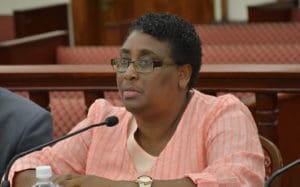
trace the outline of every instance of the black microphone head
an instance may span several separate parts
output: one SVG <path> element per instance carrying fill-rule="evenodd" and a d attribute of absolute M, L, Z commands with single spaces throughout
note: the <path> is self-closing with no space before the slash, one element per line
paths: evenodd
<path fill-rule="evenodd" d="M 108 117 L 107 117 L 105 121 L 107 126 L 111 127 L 116 125 L 116 123 L 117 125 L 119 121 L 117 117 L 115 116 L 110 116 Z"/>

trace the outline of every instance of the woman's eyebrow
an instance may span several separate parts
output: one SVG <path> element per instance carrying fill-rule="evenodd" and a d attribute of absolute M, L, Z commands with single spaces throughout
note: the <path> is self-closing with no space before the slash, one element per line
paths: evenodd
<path fill-rule="evenodd" d="M 150 56 L 159 57 L 159 55 L 152 51 L 147 49 L 141 49 L 140 51 L 139 49 L 139 54 L 138 54 L 140 57 L 150 55 Z M 131 54 L 131 51 L 130 50 L 125 48 L 121 48 L 120 50 L 120 54 L 125 54 L 123 55 L 130 54 Z"/>
<path fill-rule="evenodd" d="M 150 55 L 153 56 L 158 56 L 156 53 L 147 49 L 144 49 L 140 50 L 140 56 Z"/>

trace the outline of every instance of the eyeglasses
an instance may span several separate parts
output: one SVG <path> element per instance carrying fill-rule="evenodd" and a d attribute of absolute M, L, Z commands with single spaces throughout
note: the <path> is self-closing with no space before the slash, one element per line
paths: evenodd
<path fill-rule="evenodd" d="M 111 65 L 112 65 L 114 70 L 119 73 L 123 73 L 126 72 L 130 64 L 133 63 L 134 67 L 136 72 L 143 73 L 149 73 L 153 71 L 154 67 L 160 67 L 164 65 L 177 65 L 175 64 L 163 64 L 163 61 L 159 60 L 153 60 L 139 59 L 135 61 L 130 60 L 132 59 L 124 58 L 113 58 L 115 59 L 111 59 Z"/>

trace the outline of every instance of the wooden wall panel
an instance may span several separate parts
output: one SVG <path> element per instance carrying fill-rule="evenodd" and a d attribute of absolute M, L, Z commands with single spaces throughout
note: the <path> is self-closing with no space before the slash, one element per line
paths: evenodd
<path fill-rule="evenodd" d="M 279 110 L 280 108 L 278 120 L 279 125 L 277 130 L 279 135 L 279 145 L 283 158 L 284 165 L 287 165 L 295 160 L 300 158 L 300 151 L 299 146 L 300 138 L 299 134 L 300 130 L 300 116 L 299 118 L 300 112 L 299 108 L 300 100 L 300 94 L 296 94 L 292 95 L 291 94 L 287 97 L 280 97 L 282 98 L 279 103 Z M 283 186 L 292 187 L 299 187 L 300 185 L 299 172 L 300 174 L 300 165 L 291 169 L 284 174 L 283 175 Z"/>
<path fill-rule="evenodd" d="M 67 11 L 68 7 L 68 4 L 58 4 L 60 5 L 55 5 L 39 8 L 32 9 L 18 10 L 14 11 L 14 18 L 15 30 L 16 38 L 17 38 L 39 34 L 51 31 L 60 30 L 68 30 L 68 15 Z"/>
<path fill-rule="evenodd" d="M 294 9 L 298 7 L 298 0 L 288 0 L 284 1 L 280 1 L 278 2 L 265 4 L 261 5 L 249 6 L 248 9 L 249 22 L 285 22 L 292 21 L 293 17 Z"/>
<path fill-rule="evenodd" d="M 190 21 L 194 24 L 207 23 L 213 22 L 213 1 L 209 0 L 188 0 L 184 1 L 180 0 L 159 0 L 147 1 L 133 0 L 129 2 L 124 0 L 106 0 L 108 1 L 94 0 L 87 1 L 81 0 L 73 0 L 72 3 L 74 25 L 75 37 L 75 43 L 78 45 L 119 45 L 122 43 L 124 36 L 127 32 L 128 26 L 131 20 L 149 11 L 158 12 L 169 12 L 180 16 Z"/>
<path fill-rule="evenodd" d="M 173 1 L 168 0 L 146 1 L 145 3 L 141 1 L 136 0 L 134 6 L 134 18 L 143 14 L 148 11 L 159 12 L 167 12 L 178 15 L 186 19 L 195 24 L 200 23 L 208 23 L 212 21 L 213 17 L 213 1 L 209 1 L 205 0 L 201 1 L 193 0 L 187 0 L 183 1 L 179 0 Z"/>
<path fill-rule="evenodd" d="M 95 45 L 99 44 L 99 36 L 101 33 L 100 31 L 101 27 L 100 16 L 101 16 L 100 12 L 101 8 L 99 2 L 101 1 L 97 0 L 88 0 L 90 1 L 82 0 L 75 0 L 77 1 L 72 1 L 72 7 L 73 21 L 74 33 L 75 45 Z"/>
<path fill-rule="evenodd" d="M 0 42 L 8 40 L 15 38 L 15 34 L 14 21 L 13 16 L 9 15 L 0 15 Z"/>

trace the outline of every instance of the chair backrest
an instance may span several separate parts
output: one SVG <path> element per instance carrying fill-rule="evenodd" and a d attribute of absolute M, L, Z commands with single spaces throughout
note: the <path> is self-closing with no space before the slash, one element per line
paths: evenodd
<path fill-rule="evenodd" d="M 264 161 L 265 169 L 265 180 L 266 180 L 270 177 L 272 173 L 279 169 L 283 167 L 283 163 L 281 154 L 279 150 L 275 144 L 266 138 L 262 136 L 260 136 L 260 141 L 262 145 L 265 157 L 265 163 Z M 281 180 L 279 176 L 272 184 L 272 187 L 280 187 L 281 185 Z"/>
<path fill-rule="evenodd" d="M 228 45 L 224 44 L 216 45 L 203 45 L 203 54 L 202 63 L 205 64 L 229 64 L 227 63 L 234 64 L 300 64 L 300 47 L 299 43 L 295 44 L 244 44 Z"/>
<path fill-rule="evenodd" d="M 195 25 L 196 32 L 198 33 L 201 39 L 203 45 L 218 45 L 222 44 L 231 45 L 246 44 L 250 45 L 265 44 L 285 44 L 289 43 L 292 44 L 299 43 L 300 37 L 300 31 L 299 33 L 300 26 L 300 22 L 286 22 L 268 23 L 251 23 L 243 24 L 245 23 L 237 24 L 207 24 Z"/>
<path fill-rule="evenodd" d="M 110 64 L 110 59 L 119 56 L 120 46 L 85 46 L 69 47 L 61 46 L 57 48 L 56 53 L 56 63 L 59 64 Z"/>
<path fill-rule="evenodd" d="M 79 122 L 86 116 L 87 109 L 85 105 L 85 100 L 83 92 L 79 91 L 73 91 L 63 92 L 59 91 L 57 92 L 52 92 L 50 96 L 50 105 L 51 111 L 53 115 L 54 131 L 54 137 L 59 137 L 67 133 Z M 56 51 L 56 63 L 59 64 L 110 64 L 110 59 L 119 56 L 119 50 L 120 46 L 89 46 L 73 47 L 59 46 Z M 113 104 L 117 106 L 121 106 L 123 105 L 122 101 L 118 92 L 112 91 L 104 91 L 104 98 Z"/>

